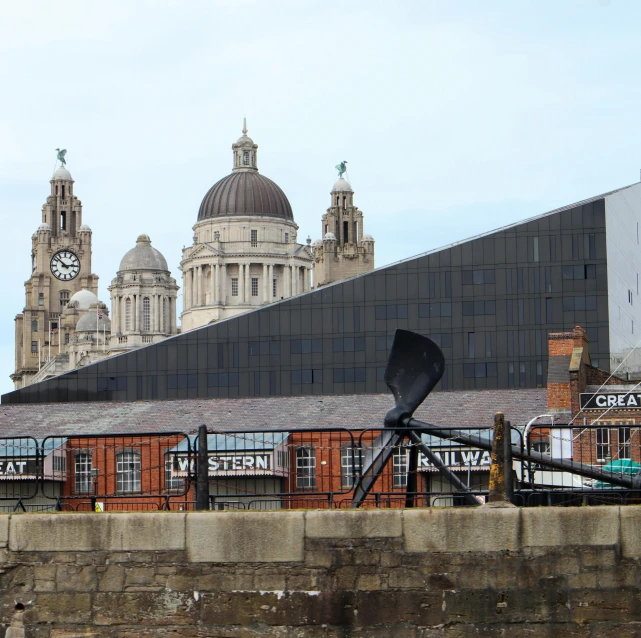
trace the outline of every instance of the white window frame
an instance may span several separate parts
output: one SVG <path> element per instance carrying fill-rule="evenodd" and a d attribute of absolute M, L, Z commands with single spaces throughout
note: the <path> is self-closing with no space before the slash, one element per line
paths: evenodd
<path fill-rule="evenodd" d="M 131 449 L 119 451 L 116 455 L 116 490 L 120 493 L 136 493 L 141 491 L 141 454 L 139 450 Z"/>
<path fill-rule="evenodd" d="M 301 446 L 296 449 L 296 489 L 316 489 L 316 460 L 315 449 L 311 446 Z"/>
<path fill-rule="evenodd" d="M 91 474 L 92 466 L 92 453 L 83 451 L 75 453 L 74 464 L 74 493 L 79 494 L 88 494 L 93 493 L 93 483 Z"/>
<path fill-rule="evenodd" d="M 341 486 L 344 488 L 353 488 L 360 478 L 363 462 L 363 449 L 357 446 L 346 445 L 341 448 Z"/>

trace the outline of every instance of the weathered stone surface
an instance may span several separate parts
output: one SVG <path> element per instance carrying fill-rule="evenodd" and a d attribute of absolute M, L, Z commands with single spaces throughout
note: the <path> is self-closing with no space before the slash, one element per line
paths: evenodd
<path fill-rule="evenodd" d="M 190 514 L 187 519 L 187 555 L 191 562 L 297 562 L 304 560 L 304 514 L 300 512 L 279 512 L 276 516 L 268 512 L 219 512 L 213 513 Z"/>
<path fill-rule="evenodd" d="M 305 516 L 305 534 L 307 538 L 345 538 L 349 539 L 385 537 L 397 537 L 402 535 L 402 511 L 383 510 L 344 511 L 340 517 L 336 517 L 334 512 L 330 510 L 308 511 Z"/>
<path fill-rule="evenodd" d="M 100 514 L 72 514 L 56 515 L 28 514 L 11 516 L 9 548 L 13 551 L 31 552 L 36 551 L 72 551 L 76 552 L 105 551 L 128 551 L 155 550 L 164 551 L 185 549 L 185 513 L 164 513 Z"/>
<path fill-rule="evenodd" d="M 614 545 L 619 543 L 620 533 L 620 524 L 619 507 L 607 506 L 600 507 L 583 507 L 555 508 L 553 515 L 549 508 L 525 508 L 521 510 L 522 530 L 522 545 L 535 547 L 588 546 Z"/>
<path fill-rule="evenodd" d="M 514 550 L 519 547 L 519 520 L 521 509 L 443 509 L 420 509 L 403 511 L 403 522 L 405 550 L 409 552 L 484 552 Z"/>

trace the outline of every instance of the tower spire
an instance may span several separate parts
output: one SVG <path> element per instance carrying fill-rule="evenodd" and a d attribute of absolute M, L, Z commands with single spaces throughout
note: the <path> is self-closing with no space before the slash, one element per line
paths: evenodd
<path fill-rule="evenodd" d="M 243 120 L 243 125 L 242 134 L 246 136 L 248 132 L 246 124 L 246 117 L 244 117 Z"/>

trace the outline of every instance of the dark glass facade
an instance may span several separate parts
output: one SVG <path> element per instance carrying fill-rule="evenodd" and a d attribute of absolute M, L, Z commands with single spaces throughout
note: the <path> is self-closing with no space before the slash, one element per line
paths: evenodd
<path fill-rule="evenodd" d="M 447 369 L 438 389 L 454 390 L 545 386 L 547 373 L 547 332 L 569 330 L 577 324 L 587 329 L 593 362 L 606 369 L 609 365 L 608 301 L 605 220 L 605 200 L 601 198 L 416 257 L 318 290 L 109 359 L 2 396 L 2 403 L 126 400 L 369 393 L 388 392 L 382 378 L 390 342 L 396 327 L 428 335 L 442 347 Z"/>

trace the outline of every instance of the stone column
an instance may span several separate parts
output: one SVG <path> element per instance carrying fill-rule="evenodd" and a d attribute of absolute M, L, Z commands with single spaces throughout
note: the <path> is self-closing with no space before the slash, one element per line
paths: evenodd
<path fill-rule="evenodd" d="M 202 305 L 202 265 L 198 265 L 196 273 L 197 278 L 196 285 L 197 292 L 196 293 L 196 305 Z"/>
<path fill-rule="evenodd" d="M 210 266 L 210 305 L 216 304 L 216 286 L 217 288 L 216 275 L 217 269 L 216 265 L 212 263 Z"/>
<path fill-rule="evenodd" d="M 249 304 L 251 303 L 251 288 L 250 284 L 251 278 L 250 265 L 248 262 L 245 266 L 245 295 L 246 303 Z"/>
<path fill-rule="evenodd" d="M 296 266 L 292 265 L 291 267 L 290 265 L 290 276 L 292 284 L 291 295 L 292 297 L 296 295 L 297 293 L 297 286 L 296 273 L 297 269 Z"/>
<path fill-rule="evenodd" d="M 274 265 L 270 264 L 268 268 L 268 300 L 270 303 L 274 300 L 273 289 L 274 269 Z"/>
<path fill-rule="evenodd" d="M 185 311 L 189 309 L 189 274 L 190 272 L 188 268 L 183 271 L 183 306 L 184 306 L 183 310 Z"/>
<path fill-rule="evenodd" d="M 111 330 L 112 334 L 116 334 L 118 332 L 117 328 L 118 326 L 117 322 L 118 314 L 117 308 L 118 302 L 118 297 L 117 295 L 112 298 L 111 321 Z M 59 339 L 62 339 L 62 330 L 59 330 Z"/>
<path fill-rule="evenodd" d="M 161 307 L 162 299 L 160 294 L 156 294 L 156 314 L 154 323 L 155 325 L 155 332 L 159 333 L 161 329 L 161 325 L 160 321 L 161 317 Z"/>
<path fill-rule="evenodd" d="M 269 269 L 267 264 L 263 264 L 263 273 L 262 277 L 263 281 L 263 286 L 262 299 L 261 301 L 263 304 L 269 302 L 268 291 L 268 273 Z"/>
<path fill-rule="evenodd" d="M 226 304 L 227 300 L 227 268 L 225 262 L 219 266 L 220 274 L 219 272 L 219 278 L 221 283 L 220 290 L 221 291 L 220 296 L 220 300 L 222 304 Z"/>
<path fill-rule="evenodd" d="M 244 303 L 244 264 L 238 263 L 238 303 Z"/>
<path fill-rule="evenodd" d="M 138 312 L 139 302 L 139 295 L 135 294 L 133 296 L 133 309 L 132 307 L 133 315 L 133 332 L 138 332 L 139 326 Z"/>
<path fill-rule="evenodd" d="M 218 303 L 220 300 L 220 265 L 216 264 L 212 266 L 214 269 L 212 273 L 212 297 L 213 303 Z"/>

